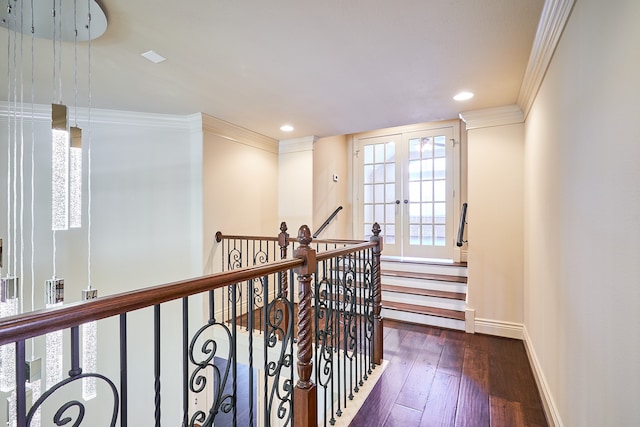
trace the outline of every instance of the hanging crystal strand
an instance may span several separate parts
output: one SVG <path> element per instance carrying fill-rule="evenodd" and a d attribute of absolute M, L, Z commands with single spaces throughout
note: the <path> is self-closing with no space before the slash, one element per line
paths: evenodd
<path fill-rule="evenodd" d="M 77 98 L 78 94 L 77 71 L 78 66 L 77 43 L 78 36 L 77 19 L 77 0 L 74 0 L 74 8 L 73 12 L 74 20 L 74 126 L 70 128 L 71 144 L 69 150 L 69 228 L 77 228 L 81 227 L 82 219 L 82 131 L 78 126 L 78 117 Z"/>
<path fill-rule="evenodd" d="M 88 33 L 88 119 L 89 137 L 87 147 L 87 172 L 88 176 L 87 193 L 88 202 L 87 223 L 87 267 L 88 289 L 82 291 L 82 299 L 86 301 L 98 297 L 97 289 L 92 289 L 91 270 L 91 160 L 91 134 L 90 130 L 91 114 L 91 0 L 88 0 L 88 20 L 86 26 Z M 93 373 L 97 372 L 97 321 L 83 324 L 83 344 L 82 361 L 83 371 L 89 373 Z M 82 388 L 83 398 L 89 400 L 97 396 L 96 379 L 91 377 L 83 378 Z"/>
<path fill-rule="evenodd" d="M 63 355 L 62 351 L 63 337 L 62 330 L 46 333 L 46 388 L 47 390 L 62 380 L 63 374 Z M 45 281 L 45 308 L 51 308 L 61 306 L 64 300 L 64 279 L 54 278 Z"/>
<path fill-rule="evenodd" d="M 56 231 L 68 229 L 69 164 L 69 142 L 68 111 L 65 105 L 53 103 L 52 108 L 52 213 L 53 275 L 51 279 L 45 281 L 45 308 L 52 308 L 63 304 L 64 296 L 64 279 L 56 277 Z M 45 361 L 46 381 L 46 390 L 62 380 L 63 372 L 63 355 L 62 351 L 63 335 L 61 330 L 46 334 L 46 357 Z M 56 12 L 56 1 L 53 0 L 53 51 L 54 99 L 56 99 L 56 86 L 58 87 L 57 100 L 61 101 L 62 95 L 61 56 L 62 21 L 61 2 Z M 56 45 L 58 32 L 60 37 L 59 54 L 56 58 Z M 56 76 L 56 59 L 60 65 Z"/>
<path fill-rule="evenodd" d="M 34 55 L 35 43 L 34 0 L 30 0 L 31 12 L 31 110 L 31 199 L 30 203 L 31 225 L 30 235 L 31 241 L 31 311 L 35 311 L 35 240 L 34 236 L 35 232 L 35 115 L 34 111 L 35 107 L 35 55 Z M 29 388 L 31 389 L 31 398 L 32 404 L 38 400 L 41 394 L 42 386 L 42 358 L 35 358 L 35 341 L 32 337 L 31 342 L 31 357 L 27 362 L 28 372 L 27 379 Z M 31 426 L 36 427 L 41 427 L 41 410 L 39 407 L 32 417 Z"/>
<path fill-rule="evenodd" d="M 17 204 L 16 182 L 17 176 L 17 109 L 17 79 L 16 75 L 17 67 L 16 51 L 17 35 L 16 31 L 17 19 L 17 11 L 7 2 L 8 19 L 13 19 L 13 32 L 8 30 L 7 57 L 7 106 L 13 107 L 14 115 L 7 114 L 8 131 L 7 138 L 7 233 L 8 241 L 6 246 L 9 252 L 6 257 L 6 277 L 0 277 L 0 318 L 17 314 L 18 303 L 17 298 L 18 278 L 14 276 L 17 263 Z M 9 392 L 15 387 L 15 347 L 11 345 L 0 346 L 0 391 Z"/>

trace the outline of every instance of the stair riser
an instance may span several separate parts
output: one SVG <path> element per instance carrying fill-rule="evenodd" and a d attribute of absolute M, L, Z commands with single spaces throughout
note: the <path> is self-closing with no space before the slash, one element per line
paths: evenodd
<path fill-rule="evenodd" d="M 399 277 L 395 276 L 386 276 L 382 275 L 381 280 L 382 284 L 401 286 L 422 289 L 426 289 L 462 293 L 466 293 L 467 287 L 466 283 L 450 282 L 410 278 Z"/>
<path fill-rule="evenodd" d="M 381 261 L 381 269 L 384 270 L 402 271 L 424 273 L 449 275 L 454 276 L 467 277 L 467 267 L 452 265 L 438 265 L 426 264 L 385 261 Z"/>
<path fill-rule="evenodd" d="M 465 331 L 465 321 L 440 317 L 406 312 L 397 310 L 393 310 L 382 308 L 382 317 L 395 320 L 413 323 L 434 326 Z"/>
<path fill-rule="evenodd" d="M 464 312 L 466 305 L 465 301 L 434 297 L 417 295 L 413 295 L 395 292 L 390 292 L 382 291 L 382 301 L 397 302 L 428 307 L 433 307 L 454 310 Z"/>

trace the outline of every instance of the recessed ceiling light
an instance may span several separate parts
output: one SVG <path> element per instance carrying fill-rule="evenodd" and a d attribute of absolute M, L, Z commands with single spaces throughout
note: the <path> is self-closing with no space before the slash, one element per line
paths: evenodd
<path fill-rule="evenodd" d="M 459 93 L 452 98 L 457 101 L 462 101 L 470 99 L 474 96 L 474 94 L 470 92 L 461 92 Z"/>
<path fill-rule="evenodd" d="M 280 130 L 286 132 L 290 132 L 294 130 L 294 129 L 291 125 L 285 124 L 280 127 Z"/>
<path fill-rule="evenodd" d="M 166 60 L 166 58 L 160 55 L 154 51 L 153 50 L 149 50 L 149 51 L 142 53 L 141 55 L 148 60 L 156 64 L 162 62 Z"/>

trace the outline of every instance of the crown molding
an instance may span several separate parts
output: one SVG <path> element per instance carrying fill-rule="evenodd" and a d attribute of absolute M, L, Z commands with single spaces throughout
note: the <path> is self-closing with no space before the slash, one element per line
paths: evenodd
<path fill-rule="evenodd" d="M 296 138 L 293 139 L 279 141 L 279 154 L 298 152 L 307 151 L 313 151 L 313 145 L 316 141 L 318 137 L 312 136 Z"/>
<path fill-rule="evenodd" d="M 533 104 L 559 41 L 575 3 L 575 0 L 546 0 L 543 9 L 525 73 L 517 100 L 517 102 L 524 114 L 525 119 L 526 118 Z"/>
<path fill-rule="evenodd" d="M 524 122 L 524 115 L 522 111 L 515 103 L 514 105 L 464 112 L 460 113 L 460 118 L 465 122 L 467 130 L 489 127 L 494 126 L 499 126 Z"/>
<path fill-rule="evenodd" d="M 203 132 L 210 133 L 227 140 L 257 148 L 277 154 L 279 145 L 277 140 L 263 135 L 250 130 L 206 114 L 201 114 Z"/>
<path fill-rule="evenodd" d="M 182 115 L 174 115 L 100 109 L 93 109 L 69 107 L 69 119 L 77 122 L 84 126 L 91 124 L 96 124 L 154 127 L 181 129 L 192 129 L 200 124 L 200 114 Z M 5 101 L 0 101 L 0 120 L 15 119 L 42 121 L 51 121 L 51 104 L 34 104 L 26 103 L 10 104 Z"/>

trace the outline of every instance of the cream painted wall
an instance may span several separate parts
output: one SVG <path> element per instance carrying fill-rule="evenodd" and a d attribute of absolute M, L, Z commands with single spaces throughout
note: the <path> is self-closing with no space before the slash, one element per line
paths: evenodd
<path fill-rule="evenodd" d="M 93 110 L 90 128 L 81 116 L 79 124 L 84 130 L 85 155 L 84 184 L 87 189 L 87 147 L 91 146 L 92 213 L 91 258 L 92 284 L 102 296 L 199 275 L 202 269 L 201 244 L 201 160 L 194 161 L 193 153 L 200 150 L 200 144 L 193 134 L 201 122 L 195 118 Z M 38 106 L 34 130 L 36 142 L 34 180 L 35 192 L 34 255 L 34 303 L 36 309 L 43 308 L 44 281 L 53 275 L 53 250 L 51 225 L 50 106 Z M 129 407 L 130 423 L 138 425 L 146 425 L 154 405 L 152 354 L 152 310 L 140 310 L 129 316 L 129 394 L 136 397 L 135 404 Z M 87 286 L 87 195 L 85 191 L 83 228 L 56 232 L 56 276 L 65 278 L 65 303 L 78 302 L 81 298 L 81 290 Z M 181 358 L 179 347 L 168 337 L 180 337 L 180 323 L 172 320 L 180 316 L 180 304 L 163 306 L 162 385 L 168 390 L 180 383 L 178 368 Z M 26 209 L 24 233 L 25 240 L 24 293 L 25 311 L 31 311 L 31 232 L 30 209 L 31 187 L 31 117 L 25 120 L 25 193 Z M 119 377 L 117 318 L 98 322 L 98 369 L 116 382 Z M 0 119 L 0 189 L 0 235 L 7 245 L 6 167 L 7 119 Z M 106 419 L 105 389 L 99 389 L 100 397 L 87 403 L 87 424 L 100 425 L 97 419 Z M 178 425 L 180 418 L 180 404 L 166 398 L 161 406 L 167 424 Z M 36 357 L 44 357 L 44 343 L 36 339 L 34 350 Z M 65 340 L 65 370 L 69 370 L 68 331 Z M 200 306 L 197 298 L 192 298 L 191 305 Z M 4 411 L 7 405 L 0 405 L 0 411 Z M 31 354 L 31 341 L 26 351 Z"/>
<path fill-rule="evenodd" d="M 525 176 L 525 325 L 556 410 L 558 426 L 636 426 L 640 417 L 640 336 L 637 331 L 640 320 L 640 245 L 640 143 L 640 129 L 637 125 L 640 64 L 637 45 L 640 38 L 640 2 L 633 0 L 610 2 L 579 0 L 575 6 L 526 123 Z"/>
<path fill-rule="evenodd" d="M 479 323 L 476 327 L 477 332 L 497 333 L 494 331 L 482 329 L 482 320 L 501 323 L 523 323 L 523 315 L 523 147 L 524 127 L 522 123 L 468 130 L 468 217 L 468 308 L 475 310 L 476 319 Z"/>
<path fill-rule="evenodd" d="M 280 221 L 285 221 L 288 226 L 288 232 L 292 237 L 296 237 L 300 226 L 307 225 L 313 232 L 314 222 L 313 201 L 314 167 L 314 136 L 280 141 L 279 146 L 278 179 L 279 196 L 278 201 L 278 213 Z"/>
<path fill-rule="evenodd" d="M 315 142 L 313 156 L 313 227 L 312 231 L 316 231 L 339 205 L 343 208 L 318 238 L 352 238 L 352 231 L 351 222 L 352 214 L 351 199 L 349 191 L 349 170 L 348 166 L 349 150 L 348 138 L 343 135 L 334 137 L 320 138 Z M 333 174 L 338 175 L 338 181 L 334 183 Z"/>
<path fill-rule="evenodd" d="M 205 273 L 210 273 L 221 270 L 216 255 L 215 232 L 220 231 L 225 234 L 260 235 L 278 236 L 280 221 L 278 214 L 278 154 L 277 141 L 227 123 L 209 116 L 203 115 L 203 149 L 202 153 L 203 173 L 203 225 Z"/>

